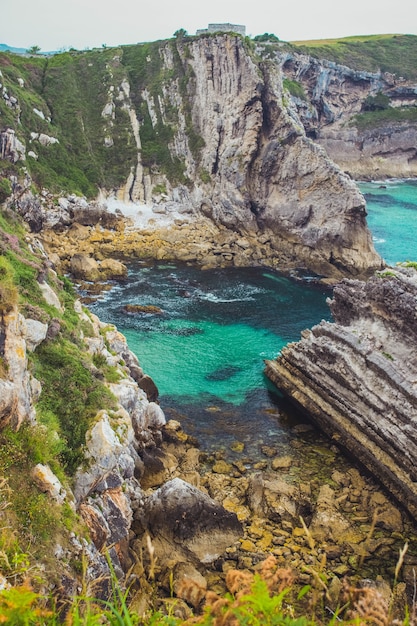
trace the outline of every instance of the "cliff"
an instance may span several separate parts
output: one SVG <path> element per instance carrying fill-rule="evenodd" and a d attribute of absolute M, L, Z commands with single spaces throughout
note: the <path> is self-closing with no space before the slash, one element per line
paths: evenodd
<path fill-rule="evenodd" d="M 380 179 L 386 177 L 413 177 L 417 175 L 416 127 L 417 77 L 414 72 L 416 49 L 415 37 L 409 36 L 351 38 L 307 45 L 298 45 L 289 50 L 275 49 L 274 56 L 285 77 L 284 84 L 293 107 L 302 121 L 307 135 L 322 145 L 332 159 L 355 179 Z"/>
<path fill-rule="evenodd" d="M 1 57 L 3 80 L 2 112 L 9 129 L 2 132 L 2 157 L 11 162 L 3 171 L 13 183 L 11 200 L 25 215 L 33 201 L 22 178 L 16 180 L 16 170 L 24 162 L 35 183 L 52 191 L 65 190 L 93 196 L 100 190 L 101 196 L 148 203 L 174 201 L 195 220 L 206 219 L 223 230 L 246 236 L 264 258 L 282 269 L 303 268 L 334 279 L 344 275 L 358 275 L 380 266 L 366 224 L 365 202 L 352 180 L 330 160 L 323 149 L 306 136 L 301 119 L 287 101 L 280 64 L 257 56 L 250 42 L 228 34 L 177 39 L 165 42 L 81 53 L 67 53 L 46 59 L 31 59 L 19 64 L 19 77 L 5 56 Z"/>
<path fill-rule="evenodd" d="M 307 412 L 329 436 L 351 453 L 353 457 L 367 467 L 410 512 L 414 517 L 417 513 L 417 496 L 415 471 L 416 457 L 416 434 L 415 427 L 417 399 L 415 346 L 417 327 L 416 305 L 417 285 L 417 273 L 412 264 L 377 275 L 365 283 L 347 280 L 343 281 L 334 288 L 333 298 L 329 303 L 335 323 L 322 322 L 304 333 L 300 342 L 288 345 L 275 360 L 266 362 L 266 374 L 293 402 Z"/>
<path fill-rule="evenodd" d="M 164 433 L 171 430 L 157 401 L 158 391 L 152 379 L 144 373 L 136 357 L 128 348 L 125 339 L 114 326 L 105 324 L 86 310 L 76 298 L 69 281 L 59 279 L 38 239 L 28 234 L 12 212 L 2 212 L 0 218 L 0 537 L 3 557 L 0 572 L 0 588 L 16 585 L 26 577 L 45 594 L 53 593 L 57 603 L 67 603 L 83 585 L 91 596 L 108 598 L 111 591 L 111 573 L 121 581 L 129 569 L 136 568 L 137 585 L 147 590 L 141 555 L 147 540 L 162 543 L 164 549 L 158 560 L 160 564 L 177 550 L 175 563 L 200 564 L 200 560 L 209 563 L 239 538 L 242 528 L 236 517 L 199 490 L 195 470 L 198 464 L 198 451 L 192 445 L 194 462 L 188 461 L 187 476 L 196 486 L 191 489 L 180 478 L 184 476 L 174 454 L 166 455 L 161 449 Z M 153 518 L 162 501 L 174 507 L 176 516 L 185 509 L 189 525 L 186 542 L 179 540 L 177 530 L 162 514 L 157 526 Z M 178 439 L 183 447 L 189 438 L 181 432 Z M 171 431 L 170 440 L 175 441 L 178 424 Z"/>

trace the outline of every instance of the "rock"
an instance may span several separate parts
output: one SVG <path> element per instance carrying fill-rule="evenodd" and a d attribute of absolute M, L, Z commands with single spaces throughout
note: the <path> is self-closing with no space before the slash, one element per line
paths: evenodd
<path fill-rule="evenodd" d="M 99 268 L 101 280 L 119 280 L 127 278 L 128 271 L 126 265 L 125 265 L 119 261 L 112 259 L 105 259 L 100 262 Z"/>
<path fill-rule="evenodd" d="M 162 538 L 168 546 L 178 551 L 184 549 L 197 560 L 203 563 L 213 562 L 225 549 L 238 540 L 242 532 L 242 527 L 234 514 L 228 512 L 208 496 L 194 487 L 177 478 L 165 484 L 146 499 L 144 507 L 144 514 L 149 532 L 154 537 Z"/>
<path fill-rule="evenodd" d="M 414 347 L 417 342 L 417 314 L 415 305 L 417 294 L 417 270 L 399 267 L 373 277 L 366 282 L 345 280 L 335 287 L 330 304 L 334 323 L 322 322 L 298 342 L 287 346 L 276 360 L 266 362 L 266 373 L 272 381 L 312 418 L 331 437 L 367 467 L 410 512 L 413 516 L 417 515 L 417 447 L 413 444 L 416 437 L 417 369 Z"/>
<path fill-rule="evenodd" d="M 131 304 L 127 304 L 122 308 L 128 313 L 133 313 L 131 314 L 140 313 L 155 314 L 159 314 L 163 313 L 162 309 L 156 306 L 152 305 L 141 305 Z"/>
<path fill-rule="evenodd" d="M 180 598 L 186 601 L 192 607 L 197 608 L 205 597 L 205 595 L 207 588 L 207 581 L 201 573 L 192 565 L 188 563 L 179 563 L 174 569 L 174 584 L 173 586 L 175 594 Z"/>
<path fill-rule="evenodd" d="M 114 472 L 120 476 L 120 485 L 124 478 L 132 477 L 134 473 L 134 459 L 129 444 L 129 439 L 133 439 L 133 432 L 131 422 L 127 413 L 119 412 L 119 418 L 117 422 L 119 433 L 123 433 L 123 440 L 110 423 L 110 418 L 105 411 L 101 411 L 95 423 L 86 436 L 86 444 L 85 457 L 88 464 L 88 469 L 78 468 L 75 478 L 74 491 L 75 499 L 79 502 L 88 495 L 91 490 L 95 488 L 98 483 Z"/>
<path fill-rule="evenodd" d="M 76 254 L 72 256 L 70 265 L 71 271 L 75 279 L 80 279 L 94 282 L 100 278 L 100 273 L 99 266 L 96 260 L 83 254 Z"/>
<path fill-rule="evenodd" d="M 293 460 L 290 456 L 285 456 L 283 457 L 277 457 L 272 460 L 271 464 L 271 468 L 276 471 L 282 469 L 287 469 L 291 467 Z"/>
<path fill-rule="evenodd" d="M 137 382 L 138 386 L 145 392 L 147 397 L 150 402 L 154 402 L 158 399 L 159 393 L 158 389 L 156 385 L 151 377 L 146 374 L 140 378 Z"/>
<path fill-rule="evenodd" d="M 232 465 L 228 463 L 223 460 L 219 460 L 213 465 L 212 470 L 215 473 L 224 474 L 229 475 L 232 471 Z"/>
<path fill-rule="evenodd" d="M 39 286 L 45 300 L 49 305 L 54 306 L 57 310 L 62 312 L 63 308 L 55 291 L 49 286 L 47 282 L 39 282 Z"/>
<path fill-rule="evenodd" d="M 316 540 L 323 541 L 331 541 L 336 544 L 344 543 L 351 528 L 351 524 L 348 520 L 340 511 L 336 500 L 335 493 L 328 485 L 323 485 L 320 490 L 312 520 L 309 529 L 312 535 Z"/>
<path fill-rule="evenodd" d="M 28 350 L 33 352 L 40 343 L 45 340 L 48 330 L 48 325 L 34 319 L 26 318 L 26 346 Z"/>
<path fill-rule="evenodd" d="M 55 500 L 59 503 L 63 502 L 66 496 L 66 492 L 59 480 L 49 467 L 39 463 L 34 468 L 32 471 L 32 477 L 35 483 L 40 490 L 49 494 L 51 498 Z"/>

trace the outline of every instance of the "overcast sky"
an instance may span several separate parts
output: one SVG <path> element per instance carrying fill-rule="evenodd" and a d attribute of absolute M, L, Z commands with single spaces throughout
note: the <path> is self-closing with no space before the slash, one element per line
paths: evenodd
<path fill-rule="evenodd" d="M 324 38 L 334 38 L 359 34 L 371 34 L 394 33 L 417 34 L 417 4 L 415 0 L 332 0 L 232 0 L 141 0 L 0 0 L 0 42 L 11 46 L 28 48 L 36 44 L 43 51 L 67 49 L 71 47 L 82 50 L 90 47 L 112 46 L 170 38 L 177 29 L 184 28 L 191 36 L 197 29 L 206 27 L 209 22 L 228 22 L 245 25 L 247 34 L 253 36 L 267 32 L 276 34 L 280 39 L 288 41 Z"/>

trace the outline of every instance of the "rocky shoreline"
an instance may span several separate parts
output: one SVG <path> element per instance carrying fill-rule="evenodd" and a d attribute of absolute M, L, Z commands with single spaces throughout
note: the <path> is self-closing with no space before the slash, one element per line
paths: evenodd
<path fill-rule="evenodd" d="M 415 427 L 417 399 L 415 358 L 417 273 L 413 263 L 405 263 L 403 267 L 391 268 L 362 283 L 358 281 L 343 281 L 335 286 L 330 306 L 335 323 L 322 323 L 303 333 L 302 341 L 285 347 L 275 361 L 267 361 L 266 374 L 296 404 L 309 413 L 319 426 L 367 467 L 415 517 L 417 510 L 417 496 L 414 477 L 415 453 Z"/>
<path fill-rule="evenodd" d="M 101 552 L 108 548 L 115 570 L 121 578 L 128 570 L 135 593 L 134 606 L 142 613 L 149 608 L 152 589 L 149 579 L 157 586 L 160 604 L 169 603 L 170 588 L 173 584 L 180 597 L 181 581 L 193 579 L 201 588 L 224 592 L 227 570 L 234 568 L 254 570 L 270 554 L 281 564 L 296 571 L 300 584 L 313 584 L 318 570 L 325 577 L 332 606 L 337 607 L 344 576 L 377 578 L 381 574 L 387 585 L 391 582 L 399 549 L 407 542 L 417 541 L 417 532 L 413 523 L 378 487 L 307 423 L 295 426 L 291 443 L 294 453 L 281 455 L 279 448 L 264 444 L 261 450 L 264 460 L 247 458 L 242 442 L 234 442 L 232 458 L 225 450 L 208 457 L 199 450 L 198 442 L 183 432 L 179 423 L 167 420 L 159 404 L 156 384 L 145 374 L 117 328 L 102 323 L 76 302 L 75 310 L 89 331 L 81 338 L 90 357 L 96 355 L 118 371 L 120 380 L 107 385 L 119 403 L 117 411 L 99 413 L 87 435 L 84 455 L 88 463 L 77 471 L 73 488 L 64 493 L 47 469 L 39 468 L 39 487 L 53 498 L 64 497 L 75 507 L 89 530 L 91 543 L 73 537 L 72 554 L 88 554 L 90 582 L 105 575 L 108 567 Z M 23 318 L 13 310 L 6 320 L 5 333 L 8 350 L 4 356 L 12 372 L 20 371 L 12 390 L 10 381 L 3 383 L 1 414 L 13 420 L 36 419 L 36 402 L 41 392 L 39 384 L 27 370 L 27 352 L 52 338 L 49 325 Z M 76 256 L 82 254 L 64 230 L 61 234 L 44 232 L 39 234 L 60 270 Z M 88 232 L 85 254 L 104 249 L 106 230 L 94 226 L 72 225 L 69 230 Z M 49 284 L 55 273 L 49 267 L 40 278 L 45 296 L 53 307 L 61 306 Z M 417 554 L 410 550 L 405 563 L 404 578 L 410 590 L 413 569 L 417 566 Z M 108 244 L 115 250 L 118 233 L 124 236 L 127 225 L 118 219 Z M 31 234 L 31 247 L 42 251 L 42 247 Z M 186 616 L 188 610 L 185 602 L 175 608 Z M 161 508 L 173 511 L 171 516 L 161 515 Z M 63 550 L 59 558 L 68 559 L 69 552 Z M 18 405 L 20 414 L 10 418 Z M 115 278 L 124 274 L 118 266 Z"/>

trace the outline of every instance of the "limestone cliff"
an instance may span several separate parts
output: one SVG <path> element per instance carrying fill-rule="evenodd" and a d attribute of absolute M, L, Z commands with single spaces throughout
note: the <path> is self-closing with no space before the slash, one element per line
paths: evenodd
<path fill-rule="evenodd" d="M 100 189 L 103 195 L 115 194 L 119 198 L 136 202 L 175 201 L 196 219 L 203 216 L 226 229 L 269 244 L 268 255 L 282 269 L 301 267 L 325 276 L 357 275 L 380 266 L 381 261 L 375 252 L 366 225 L 365 201 L 353 182 L 327 156 L 323 149 L 306 136 L 303 125 L 294 108 L 289 107 L 282 85 L 282 74 L 279 63 L 261 60 L 241 37 L 226 34 L 193 38 L 180 38 L 166 42 L 69 55 L 45 61 L 44 78 L 41 86 L 32 81 L 42 105 L 41 109 L 31 109 L 27 129 L 19 133 L 24 149 L 19 153 L 14 133 L 3 133 L 6 159 L 14 162 L 21 156 L 37 182 L 50 187 L 64 183 L 84 193 Z M 14 186 L 12 201 L 28 213 L 28 194 L 20 182 Z M 17 121 L 24 103 L 23 95 L 7 113 Z M 75 119 L 72 114 L 73 104 L 84 112 Z M 65 93 L 70 76 L 73 88 L 69 99 Z M 97 91 L 91 92 L 90 84 L 97 84 Z M 69 154 L 64 146 L 69 144 L 73 146 Z"/>
<path fill-rule="evenodd" d="M 330 306 L 335 323 L 322 322 L 310 331 L 305 331 L 300 342 L 288 345 L 276 359 L 266 363 L 266 374 L 292 401 L 308 413 L 324 430 L 370 470 L 403 504 L 414 517 L 417 513 L 416 465 L 417 367 L 415 348 L 417 325 L 416 307 L 417 285 L 417 273 L 415 269 L 402 267 L 378 275 L 366 282 L 345 280 L 335 287 Z"/>
<path fill-rule="evenodd" d="M 413 177 L 417 175 L 417 130 L 415 122 L 415 110 L 417 99 L 417 82 L 415 78 L 404 78 L 399 72 L 395 73 L 380 70 L 370 71 L 355 69 L 334 61 L 316 58 L 304 53 L 277 50 L 275 59 L 282 69 L 286 79 L 287 93 L 309 136 L 322 145 L 332 159 L 355 179 L 381 179 L 385 177 Z"/>
<path fill-rule="evenodd" d="M 14 214 L 2 211 L 0 233 L 0 433 L 0 512 L 2 545 L 6 546 L 0 572 L 16 582 L 21 574 L 10 565 L 18 552 L 25 553 L 29 544 L 36 542 L 36 554 L 24 555 L 32 571 L 39 569 L 39 580 L 58 597 L 72 597 L 80 581 L 78 563 L 85 562 L 84 582 L 93 596 L 108 597 L 110 590 L 110 571 L 106 553 L 119 579 L 141 559 L 145 530 L 155 543 L 162 542 L 164 519 L 156 520 L 155 508 L 159 507 L 164 491 L 152 493 L 152 521 L 148 520 L 150 489 L 161 486 L 171 477 L 180 477 L 174 455 L 164 454 L 160 449 L 166 424 L 165 415 L 157 402 L 158 390 L 151 378 L 144 373 L 136 357 L 129 349 L 124 338 L 114 326 L 104 323 L 87 311 L 75 297 L 70 285 L 59 280 L 37 238 L 26 236 Z M 242 529 L 235 516 L 198 490 L 199 481 L 193 474 L 198 464 L 198 450 L 194 449 L 194 462 L 187 465 L 188 478 L 193 476 L 196 486 L 189 495 L 180 480 L 168 488 L 178 510 L 182 507 L 190 524 L 187 539 L 199 546 L 192 558 L 185 552 L 177 555 L 177 561 L 198 564 L 202 554 L 209 563 L 240 537 Z M 197 528 L 193 522 L 199 517 L 213 516 L 213 526 Z M 165 553 L 172 553 L 170 539 L 164 536 Z M 134 539 L 137 553 L 130 547 Z"/>

